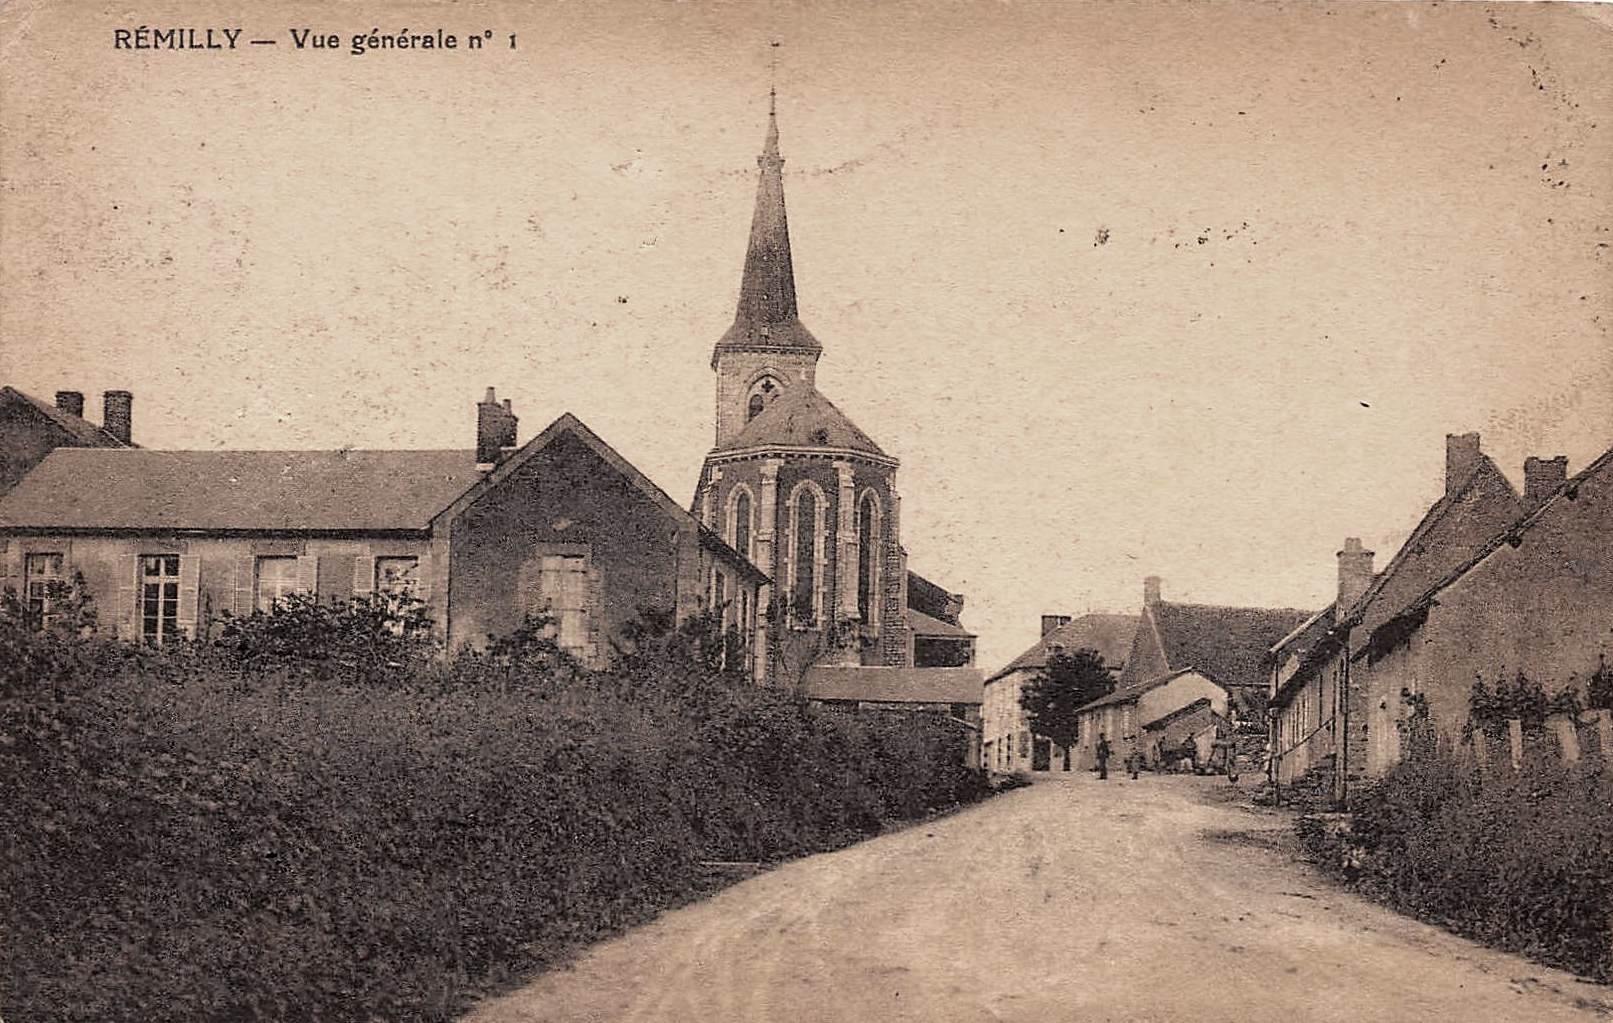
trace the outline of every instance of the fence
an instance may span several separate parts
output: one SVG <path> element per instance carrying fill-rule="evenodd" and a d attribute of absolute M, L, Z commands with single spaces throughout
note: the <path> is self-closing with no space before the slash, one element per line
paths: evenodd
<path fill-rule="evenodd" d="M 1481 769 L 1504 756 L 1515 771 L 1522 768 L 1527 750 L 1541 748 L 1569 763 L 1576 763 L 1588 755 L 1599 755 L 1608 765 L 1613 765 L 1613 710 L 1602 709 L 1585 711 L 1578 714 L 1556 713 L 1547 716 L 1539 734 L 1526 734 L 1522 720 L 1517 718 L 1506 719 L 1502 741 L 1498 744 L 1482 729 L 1474 729 L 1468 746 Z"/>

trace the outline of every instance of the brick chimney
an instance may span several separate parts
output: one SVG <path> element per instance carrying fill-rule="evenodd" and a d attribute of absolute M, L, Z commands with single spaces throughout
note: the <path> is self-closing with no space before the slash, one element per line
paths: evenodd
<path fill-rule="evenodd" d="M 1335 618 L 1341 620 L 1365 593 L 1374 578 L 1373 563 L 1376 552 L 1364 549 L 1360 537 L 1350 537 L 1345 540 L 1343 549 L 1337 552 L 1338 576 L 1338 586 Z"/>
<path fill-rule="evenodd" d="M 1469 478 L 1479 462 L 1480 456 L 1480 435 L 1475 432 L 1457 435 L 1446 435 L 1446 496 L 1453 495 Z"/>
<path fill-rule="evenodd" d="M 495 388 L 489 386 L 484 399 L 477 405 L 477 435 L 476 458 L 479 466 L 491 467 L 499 461 L 506 450 L 515 447 L 518 421 L 514 413 L 510 399 L 505 399 L 501 404 L 496 397 Z"/>
<path fill-rule="evenodd" d="M 1531 511 L 1537 508 L 1567 480 L 1567 456 L 1560 455 L 1549 459 L 1533 456 L 1526 458 L 1524 466 L 1525 476 L 1525 490 L 1524 499 L 1526 509 Z"/>
<path fill-rule="evenodd" d="M 1161 601 L 1161 578 L 1157 576 L 1149 576 L 1144 579 L 1144 606 L 1151 606 Z"/>
<path fill-rule="evenodd" d="M 103 397 L 103 430 L 124 444 L 132 444 L 132 393 L 124 390 L 105 391 Z"/>
<path fill-rule="evenodd" d="M 84 396 L 82 392 L 70 391 L 58 391 L 55 395 L 55 406 L 59 410 L 82 419 L 84 410 Z"/>
<path fill-rule="evenodd" d="M 1067 624 L 1072 620 L 1070 615 L 1045 614 L 1041 615 L 1041 635 L 1044 637 Z"/>

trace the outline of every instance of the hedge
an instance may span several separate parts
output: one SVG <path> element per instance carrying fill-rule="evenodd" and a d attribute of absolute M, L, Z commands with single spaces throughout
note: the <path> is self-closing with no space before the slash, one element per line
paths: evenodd
<path fill-rule="evenodd" d="M 477 993 L 701 892 L 704 860 L 772 860 L 832 848 L 983 793 L 980 774 L 963 767 L 964 729 L 929 715 L 850 715 L 813 709 L 788 696 L 661 656 L 624 657 L 625 670 L 596 676 L 549 656 L 433 658 L 391 648 L 359 672 L 339 649 L 315 664 L 253 644 L 250 622 L 225 642 L 159 651 L 29 629 L 0 616 L 0 826 L 8 837 L 0 851 L 0 1015 L 13 1020 L 446 1020 Z"/>

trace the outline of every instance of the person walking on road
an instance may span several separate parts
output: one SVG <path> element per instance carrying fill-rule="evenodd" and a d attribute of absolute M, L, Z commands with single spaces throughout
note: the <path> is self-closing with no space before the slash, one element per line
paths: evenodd
<path fill-rule="evenodd" d="M 1108 780 L 1108 761 L 1112 751 L 1105 733 L 1100 733 L 1099 740 L 1096 750 L 1096 756 L 1100 780 Z"/>

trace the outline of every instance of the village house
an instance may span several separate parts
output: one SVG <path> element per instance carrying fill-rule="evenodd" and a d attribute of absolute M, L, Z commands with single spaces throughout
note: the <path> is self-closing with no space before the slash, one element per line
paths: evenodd
<path fill-rule="evenodd" d="M 835 694 L 833 700 L 871 706 L 889 704 L 888 695 L 900 690 L 903 703 L 943 706 L 980 702 L 980 677 L 973 665 L 974 636 L 958 620 L 964 598 L 909 571 L 900 533 L 901 505 L 895 477 L 900 464 L 816 388 L 816 369 L 824 347 L 799 319 L 776 112 L 771 102 L 752 219 L 734 319 L 713 348 L 710 364 L 715 376 L 714 444 L 705 459 L 690 507 L 695 515 L 771 579 L 760 604 L 760 628 L 768 639 L 756 676 L 783 686 Z M 973 676 L 973 696 L 960 702 L 960 680 Z M 873 669 L 907 669 L 897 675 Z"/>
<path fill-rule="evenodd" d="M 1187 668 L 1121 686 L 1112 693 L 1083 706 L 1078 713 L 1079 733 L 1075 759 L 1078 769 L 1094 768 L 1098 743 L 1105 737 L 1111 746 L 1111 768 L 1117 768 L 1133 755 L 1140 755 L 1144 764 L 1157 768 L 1173 761 L 1191 744 L 1193 761 L 1202 764 L 1210 760 L 1218 724 L 1228 718 L 1229 693 L 1204 672 Z"/>
<path fill-rule="evenodd" d="M 1416 696 L 1425 700 L 1434 726 L 1445 738 L 1459 741 L 1468 719 L 1469 699 L 1475 680 L 1482 677 L 1491 685 L 1522 672 L 1552 694 L 1571 689 L 1583 702 L 1588 678 L 1613 654 L 1613 450 L 1608 450 L 1570 480 L 1565 457 L 1528 459 L 1525 464 L 1524 515 L 1367 635 L 1356 663 L 1364 662 L 1368 699 L 1393 700 L 1404 716 Z M 1398 730 L 1384 738 L 1388 759 L 1399 759 Z"/>
<path fill-rule="evenodd" d="M 646 609 L 670 610 L 678 620 L 716 608 L 752 651 L 763 574 L 568 413 L 516 448 L 517 416 L 489 390 L 477 409 L 476 448 L 430 451 L 179 451 L 73 448 L 55 449 L 0 501 L 0 583 L 42 598 L 50 583 L 82 574 L 102 627 L 130 640 L 159 644 L 177 636 L 205 636 L 223 617 L 271 609 L 278 598 L 299 592 L 334 601 L 373 594 L 408 594 L 424 602 L 438 636 L 452 650 L 516 630 L 529 613 L 553 616 L 558 644 L 589 666 L 605 666 L 622 628 Z"/>
<path fill-rule="evenodd" d="M 1298 610 L 1191 604 L 1164 601 L 1159 578 L 1152 575 L 1144 580 L 1144 600 L 1137 628 L 1114 694 L 1087 706 L 1103 713 L 1101 732 L 1119 759 L 1137 750 L 1152 764 L 1160 741 L 1187 731 L 1197 737 L 1203 730 L 1200 719 L 1214 723 L 1209 714 L 1223 719 L 1232 728 L 1253 726 L 1262 733 L 1269 682 L 1268 652 L 1273 644 L 1312 615 Z M 1083 768 L 1093 765 L 1099 735 L 1086 726 L 1085 707 L 1075 760 Z M 1240 740 L 1239 753 L 1247 756 L 1255 752 Z M 1210 698 L 1209 706 L 1192 708 L 1200 698 Z M 1221 690 L 1217 698 L 1201 682 Z"/>
<path fill-rule="evenodd" d="M 1043 675 L 1053 657 L 1086 649 L 1095 650 L 1107 665 L 1119 672 L 1132 645 L 1138 621 L 1137 615 L 1095 613 L 1076 617 L 1054 614 L 1042 615 L 1040 639 L 985 681 L 982 716 L 983 762 L 989 769 L 1007 772 L 1069 770 L 1071 763 L 1069 750 L 1046 737 L 1033 735 L 1020 696 L 1030 681 Z"/>
<path fill-rule="evenodd" d="M 1446 437 L 1444 489 L 1382 572 L 1372 576 L 1372 553 L 1349 540 L 1339 555 L 1339 597 L 1325 617 L 1272 647 L 1270 740 L 1272 778 L 1281 786 L 1299 785 L 1310 791 L 1331 792 L 1333 802 L 1344 803 L 1352 783 L 1380 775 L 1399 758 L 1399 719 L 1407 712 L 1396 677 L 1365 659 L 1367 638 L 1411 606 L 1436 582 L 1480 552 L 1496 536 L 1516 522 L 1526 509 L 1522 497 L 1482 449 L 1477 432 Z"/>
<path fill-rule="evenodd" d="M 0 387 L 0 494 L 4 494 L 55 449 L 65 447 L 94 448 L 132 448 L 132 393 L 120 390 L 106 391 L 103 397 L 103 426 L 97 426 L 84 418 L 84 394 L 73 391 L 57 391 L 53 406 L 9 386 Z"/>

